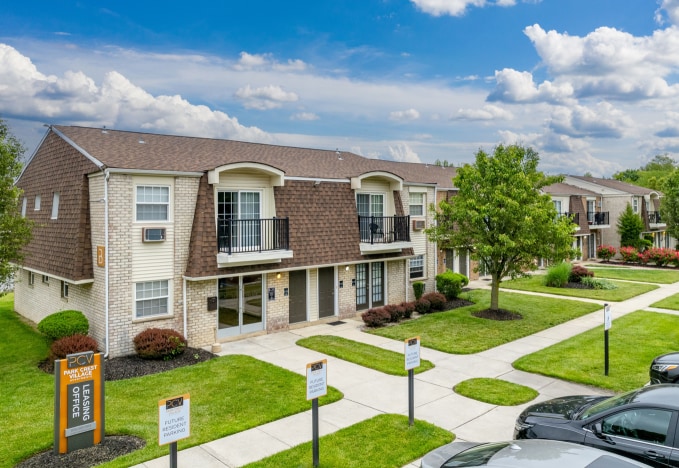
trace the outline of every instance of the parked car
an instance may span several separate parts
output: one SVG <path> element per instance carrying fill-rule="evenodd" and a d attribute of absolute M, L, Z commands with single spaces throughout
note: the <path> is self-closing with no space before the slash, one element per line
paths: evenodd
<path fill-rule="evenodd" d="M 479 466 L 510 468 L 611 468 L 633 468 L 650 466 L 631 459 L 593 448 L 567 442 L 544 440 L 516 440 L 504 442 L 486 443 L 454 442 L 443 446 L 427 454 L 423 459 L 421 464 L 421 468 L 445 468 Z"/>
<path fill-rule="evenodd" d="M 514 438 L 519 439 L 548 439 L 575 442 L 631 457 L 654 466 L 665 467 L 670 466 L 679 467 L 679 433 L 677 429 L 679 416 L 679 385 L 670 384 L 647 386 L 612 397 L 592 396 L 569 396 L 546 401 L 529 406 L 520 415 L 515 423 Z"/>
<path fill-rule="evenodd" d="M 679 352 L 674 352 L 661 355 L 657 357 L 652 361 L 649 372 L 650 378 L 650 384 L 669 383 L 679 383 Z"/>

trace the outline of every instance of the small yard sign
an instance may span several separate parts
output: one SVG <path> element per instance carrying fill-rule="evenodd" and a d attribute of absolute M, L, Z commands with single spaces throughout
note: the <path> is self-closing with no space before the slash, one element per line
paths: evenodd
<path fill-rule="evenodd" d="M 405 369 L 408 370 L 414 369 L 420 366 L 420 336 L 404 340 L 405 348 Z"/>
<path fill-rule="evenodd" d="M 190 437 L 190 398 L 188 393 L 174 397 L 165 399 L 159 401 L 159 445 L 165 445 L 183 439 Z"/>
<path fill-rule="evenodd" d="M 327 361 L 325 358 L 324 360 L 307 364 L 306 368 L 307 382 L 307 400 L 311 400 L 327 395 Z"/>

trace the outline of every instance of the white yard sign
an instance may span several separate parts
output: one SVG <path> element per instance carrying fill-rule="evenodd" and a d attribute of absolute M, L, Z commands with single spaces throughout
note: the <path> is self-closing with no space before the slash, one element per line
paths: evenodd
<path fill-rule="evenodd" d="M 605 305 L 604 310 L 604 320 L 605 330 L 609 330 L 611 328 L 612 322 L 610 307 L 609 305 Z"/>
<path fill-rule="evenodd" d="M 182 439 L 188 438 L 190 434 L 190 401 L 189 394 L 182 395 L 162 400 L 159 401 L 159 445 L 164 445 L 175 442 Z"/>
<path fill-rule="evenodd" d="M 405 352 L 404 351 L 405 359 L 405 369 L 408 370 L 414 369 L 420 366 L 420 337 L 415 337 L 404 340 Z"/>
<path fill-rule="evenodd" d="M 307 364 L 306 368 L 307 384 L 307 400 L 315 399 L 323 396 L 327 394 L 327 360 L 325 360 Z"/>

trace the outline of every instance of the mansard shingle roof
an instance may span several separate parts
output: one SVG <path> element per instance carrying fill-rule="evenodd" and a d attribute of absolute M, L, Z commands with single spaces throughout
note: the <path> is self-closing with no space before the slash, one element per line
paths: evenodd
<path fill-rule="evenodd" d="M 66 126 L 53 126 L 57 131 L 63 134 L 92 156 L 109 168 L 179 172 L 205 172 L 225 164 L 240 162 L 254 162 L 266 164 L 282 170 L 287 177 L 297 177 L 327 179 L 356 177 L 371 171 L 386 171 L 396 175 L 408 183 L 436 184 L 442 188 L 451 188 L 455 169 L 424 164 L 398 162 L 366 158 L 350 152 L 292 147 L 227 140 L 98 129 L 94 128 Z"/>

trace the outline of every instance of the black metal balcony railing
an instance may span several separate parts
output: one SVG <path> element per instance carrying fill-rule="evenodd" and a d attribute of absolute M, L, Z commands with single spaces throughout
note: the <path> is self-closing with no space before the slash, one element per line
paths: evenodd
<path fill-rule="evenodd" d="M 218 219 L 217 223 L 218 237 L 218 253 L 225 253 L 262 252 L 276 250 L 289 250 L 289 218 L 258 219 Z"/>
<path fill-rule="evenodd" d="M 648 213 L 648 217 L 649 223 L 654 224 L 658 224 L 662 223 L 661 216 L 659 211 L 649 211 Z"/>
<path fill-rule="evenodd" d="M 579 224 L 579 212 L 563 212 L 565 213 L 560 213 L 560 216 L 565 217 L 570 217 L 574 224 Z"/>
<path fill-rule="evenodd" d="M 390 216 L 386 217 L 364 216 L 359 216 L 358 219 L 361 242 L 373 244 L 400 242 L 410 242 L 410 216 Z"/>
<path fill-rule="evenodd" d="M 609 219 L 609 212 L 587 212 L 587 217 L 589 225 L 606 225 L 610 224 Z"/>

